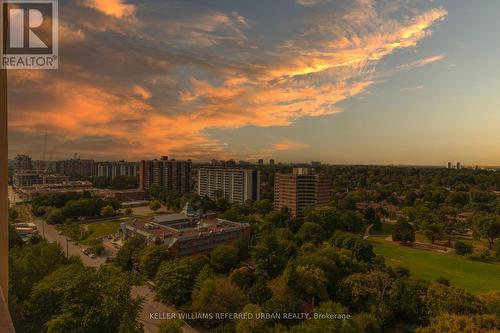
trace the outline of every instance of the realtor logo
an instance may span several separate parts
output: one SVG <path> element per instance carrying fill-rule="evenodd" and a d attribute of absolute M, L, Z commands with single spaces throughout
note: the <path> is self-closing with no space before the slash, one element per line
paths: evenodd
<path fill-rule="evenodd" d="M 3 24 L 1 28 L 1 60 L 0 67 L 8 69 L 58 69 L 58 5 L 57 0 L 0 0 L 1 6 L 1 16 Z"/>

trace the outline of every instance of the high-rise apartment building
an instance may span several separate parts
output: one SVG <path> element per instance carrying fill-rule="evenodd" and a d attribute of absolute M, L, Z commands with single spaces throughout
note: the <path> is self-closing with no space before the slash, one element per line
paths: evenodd
<path fill-rule="evenodd" d="M 308 206 L 313 206 L 327 204 L 330 202 L 331 176 L 323 173 L 315 173 L 313 168 L 294 168 L 292 173 L 278 173 L 275 175 L 274 194 L 274 207 L 279 210 L 284 207 L 289 207 L 293 216 L 300 219 L 304 217 L 304 208 Z"/>
<path fill-rule="evenodd" d="M 30 156 L 26 155 L 17 155 L 14 160 L 13 164 L 14 168 L 14 170 L 18 172 L 21 171 L 28 171 L 33 170 L 32 159 Z"/>
<path fill-rule="evenodd" d="M 170 161 L 167 156 L 163 156 L 160 160 L 141 161 L 139 164 L 139 187 L 144 190 L 149 190 L 153 184 L 159 185 L 163 189 L 180 193 L 187 193 L 191 192 L 191 160 L 184 161 L 172 159 Z"/>
<path fill-rule="evenodd" d="M 260 172 L 256 170 L 237 168 L 227 168 L 220 166 L 212 166 L 198 169 L 198 196 L 207 196 L 213 199 L 218 192 L 231 203 L 237 202 L 242 203 L 248 200 L 259 200 L 260 196 Z"/>
<path fill-rule="evenodd" d="M 133 162 L 119 161 L 114 162 L 101 162 L 97 164 L 97 177 L 105 177 L 113 179 L 116 177 L 123 176 L 132 177 L 138 175 L 139 167 L 139 163 Z"/>
<path fill-rule="evenodd" d="M 96 163 L 92 160 L 88 160 L 76 158 L 73 159 L 57 161 L 55 164 L 55 170 L 57 174 L 69 176 L 75 178 L 86 178 L 94 176 L 97 174 L 96 167 Z"/>

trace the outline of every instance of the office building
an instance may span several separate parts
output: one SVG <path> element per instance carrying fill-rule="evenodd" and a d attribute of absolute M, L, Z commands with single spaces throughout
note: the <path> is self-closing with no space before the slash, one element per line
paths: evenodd
<path fill-rule="evenodd" d="M 461 170 L 462 167 L 460 162 L 457 162 L 456 164 L 456 168 L 457 170 Z"/>
<path fill-rule="evenodd" d="M 448 162 L 447 165 L 447 169 L 452 169 L 452 162 Z"/>
<path fill-rule="evenodd" d="M 269 162 L 270 165 L 273 166 L 275 165 L 275 160 L 274 159 L 270 159 Z"/>
<path fill-rule="evenodd" d="M 264 164 L 264 160 L 263 159 L 259 159 L 258 161 L 258 165 L 261 166 L 265 165 Z"/>
<path fill-rule="evenodd" d="M 94 160 L 87 160 L 76 158 L 73 159 L 56 161 L 55 166 L 55 170 L 57 174 L 65 175 L 74 178 L 88 178 L 97 175 L 96 169 L 96 165 Z"/>
<path fill-rule="evenodd" d="M 104 177 L 113 179 L 120 176 L 133 177 L 138 176 L 139 167 L 139 163 L 122 161 L 115 162 L 103 162 L 97 163 L 97 177 Z"/>
<path fill-rule="evenodd" d="M 248 200 L 259 200 L 260 196 L 260 171 L 249 169 L 217 167 L 209 167 L 198 169 L 198 195 L 202 197 L 205 196 L 214 199 L 218 192 L 231 203 L 235 202 L 242 203 Z"/>
<path fill-rule="evenodd" d="M 299 218 L 303 218 L 304 208 L 308 206 L 312 206 L 328 204 L 330 201 L 331 176 L 327 174 L 317 173 L 311 168 L 294 168 L 292 173 L 277 173 L 275 176 L 274 192 L 275 198 L 274 207 L 278 210 L 284 207 L 288 207 L 291 211 L 293 217 Z"/>
<path fill-rule="evenodd" d="M 21 171 L 26 171 L 33 170 L 32 158 L 30 156 L 26 155 L 17 155 L 14 160 L 13 164 L 14 170 L 18 172 Z"/>
<path fill-rule="evenodd" d="M 179 193 L 191 193 L 191 168 L 192 164 L 191 160 L 183 161 L 173 159 L 169 160 L 167 156 L 164 156 L 159 160 L 140 161 L 139 166 L 139 185 L 140 189 L 148 191 L 154 183 L 155 184 L 168 191 L 173 191 Z"/>

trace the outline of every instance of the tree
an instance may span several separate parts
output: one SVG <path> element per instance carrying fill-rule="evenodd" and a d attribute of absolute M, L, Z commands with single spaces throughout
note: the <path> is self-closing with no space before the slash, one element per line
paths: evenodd
<path fill-rule="evenodd" d="M 330 206 L 320 206 L 314 208 L 306 213 L 305 222 L 309 222 L 318 223 L 326 232 L 328 236 L 332 235 L 335 230 L 341 230 L 356 233 L 362 229 L 363 223 L 363 215 L 355 211 L 338 209 Z"/>
<path fill-rule="evenodd" d="M 100 255 L 104 250 L 104 248 L 103 243 L 101 238 L 93 238 L 88 241 L 90 253 L 91 252 L 95 254 L 98 255 Z"/>
<path fill-rule="evenodd" d="M 22 247 L 23 245 L 23 241 L 21 237 L 17 232 L 13 225 L 9 224 L 9 250 L 15 247 Z"/>
<path fill-rule="evenodd" d="M 399 241 L 403 243 L 411 243 L 415 241 L 415 233 L 413 228 L 406 220 L 402 219 L 400 219 L 395 225 L 392 236 L 393 241 Z"/>
<path fill-rule="evenodd" d="M 266 324 L 266 320 L 261 318 L 257 318 L 258 314 L 262 313 L 262 309 L 259 305 L 255 304 L 248 304 L 243 308 L 242 313 L 249 313 L 253 314 L 253 319 L 240 319 L 236 320 L 236 333 L 260 333 L 265 331 Z"/>
<path fill-rule="evenodd" d="M 227 245 L 219 245 L 210 253 L 210 263 L 215 271 L 221 273 L 225 273 L 229 272 L 229 270 L 237 265 L 239 261 L 238 253 L 237 249 L 233 246 Z"/>
<path fill-rule="evenodd" d="M 179 318 L 175 318 L 173 319 L 169 319 L 165 320 L 161 323 L 159 333 L 181 333 L 183 332 L 182 327 L 184 325 L 183 321 Z"/>
<path fill-rule="evenodd" d="M 266 221 L 270 222 L 276 227 L 284 227 L 288 225 L 291 219 L 291 211 L 287 207 L 283 207 L 280 211 L 274 211 L 269 213 L 266 217 Z"/>
<path fill-rule="evenodd" d="M 248 301 L 248 297 L 240 288 L 235 285 L 227 278 L 206 279 L 198 291 L 194 291 L 192 299 L 192 309 L 197 312 L 206 313 L 237 313 L 241 311 L 243 307 Z M 213 327 L 221 323 L 221 320 L 215 319 L 205 321 L 205 325 L 209 327 Z"/>
<path fill-rule="evenodd" d="M 14 208 L 9 208 L 8 213 L 9 221 L 13 221 L 17 220 L 17 219 L 19 216 L 19 212 Z"/>
<path fill-rule="evenodd" d="M 115 216 L 116 214 L 116 213 L 115 209 L 111 206 L 106 206 L 102 208 L 100 212 L 100 215 L 105 218 L 109 218 Z"/>
<path fill-rule="evenodd" d="M 20 331 L 37 332 L 42 327 L 46 327 L 47 332 L 116 332 L 123 326 L 138 328 L 127 332 L 138 332 L 142 331 L 141 327 L 137 322 L 141 301 L 130 299 L 130 281 L 126 274 L 121 273 L 111 268 L 104 268 L 98 271 L 92 268 L 72 264 L 59 268 L 46 276 L 34 286 L 29 298 L 25 304 L 23 316 L 27 319 L 21 325 Z M 122 324 L 124 317 L 127 322 Z M 131 326 L 131 321 L 136 324 Z"/>
<path fill-rule="evenodd" d="M 387 273 L 379 270 L 375 270 L 368 273 L 356 273 L 349 276 L 343 280 L 342 285 L 344 289 L 349 294 L 348 297 L 353 307 L 359 310 L 369 310 L 370 306 L 384 304 L 386 299 L 390 296 L 389 292 L 393 284 L 393 278 Z"/>
<path fill-rule="evenodd" d="M 460 191 L 456 192 L 450 192 L 446 198 L 446 202 L 452 205 L 454 205 L 458 207 L 462 207 L 469 203 L 470 197 L 468 192 Z"/>
<path fill-rule="evenodd" d="M 158 200 L 160 197 L 160 193 L 162 192 L 162 188 L 157 184 L 152 184 L 149 190 L 149 194 L 153 199 Z"/>
<path fill-rule="evenodd" d="M 257 268 L 265 272 L 271 277 L 277 276 L 286 266 L 289 258 L 294 251 L 294 243 L 292 240 L 292 234 L 286 229 L 273 229 L 268 232 L 261 233 L 258 237 L 256 245 L 252 248 L 251 253 L 253 259 L 255 260 Z"/>
<path fill-rule="evenodd" d="M 490 315 L 480 314 L 471 316 L 469 315 L 460 315 L 444 313 L 431 319 L 429 325 L 423 328 L 416 329 L 416 333 L 437 333 L 460 332 L 493 332 L 499 329 L 498 319 L 495 315 L 489 314 Z"/>
<path fill-rule="evenodd" d="M 125 215 L 130 217 L 131 216 L 133 215 L 133 209 L 129 207 L 129 209 L 128 207 L 125 211 Z"/>
<path fill-rule="evenodd" d="M 140 251 L 147 245 L 146 240 L 143 236 L 137 235 L 127 240 L 117 253 L 115 262 L 118 266 L 124 270 L 132 270 L 135 263 L 138 263 Z"/>
<path fill-rule="evenodd" d="M 46 219 L 46 222 L 49 224 L 60 224 L 64 223 L 65 219 L 60 209 L 53 209 L 49 214 Z"/>
<path fill-rule="evenodd" d="M 162 300 L 177 305 L 181 305 L 189 301 L 194 286 L 198 275 L 203 268 L 208 262 L 208 258 L 204 256 L 194 256 L 165 262 L 161 264 L 156 276 L 155 281 L 158 293 Z"/>
<path fill-rule="evenodd" d="M 34 285 L 40 281 L 44 277 L 60 267 L 67 264 L 68 261 L 62 249 L 58 244 L 43 241 L 35 245 L 28 245 L 11 249 L 9 255 L 9 278 L 10 288 L 9 299 L 12 297 L 21 302 L 27 299 L 31 292 Z"/>
<path fill-rule="evenodd" d="M 483 237 L 487 239 L 489 245 L 489 249 L 493 249 L 494 242 L 500 235 L 500 216 L 495 214 L 483 214 L 476 215 L 473 219 L 473 232 L 476 237 Z"/>
<path fill-rule="evenodd" d="M 361 261 L 370 262 L 375 258 L 375 254 L 373 251 L 373 245 L 363 240 L 361 236 L 346 232 L 344 232 L 339 230 L 334 233 L 329 242 L 339 248 L 344 248 L 352 251 L 356 258 Z"/>
<path fill-rule="evenodd" d="M 432 244 L 434 244 L 436 240 L 440 240 L 444 238 L 444 225 L 441 223 L 437 222 L 436 223 L 434 219 L 433 221 L 426 221 L 420 224 L 419 223 L 419 228 L 426 238 L 430 240 Z"/>
<path fill-rule="evenodd" d="M 243 267 L 232 270 L 230 276 L 231 281 L 241 288 L 245 290 L 247 290 L 254 284 L 256 277 L 256 275 L 253 268 L 248 267 Z"/>
<path fill-rule="evenodd" d="M 268 300 L 272 297 L 272 293 L 271 289 L 267 286 L 267 281 L 263 276 L 259 276 L 253 285 L 249 290 L 249 297 L 251 302 L 254 303 L 258 304 L 262 304 Z"/>
<path fill-rule="evenodd" d="M 371 207 L 370 207 L 364 210 L 364 218 L 369 224 L 374 222 L 375 221 L 377 217 L 375 209 Z"/>
<path fill-rule="evenodd" d="M 271 200 L 267 199 L 263 199 L 261 200 L 257 200 L 254 205 L 257 212 L 260 214 L 264 215 L 269 213 L 272 209 L 272 204 Z"/>
<path fill-rule="evenodd" d="M 480 301 L 478 297 L 464 290 L 443 285 L 444 284 L 435 283 L 430 285 L 425 296 L 422 298 L 426 308 L 426 312 L 429 317 L 434 317 L 442 313 L 446 313 L 463 315 L 467 315 L 481 313 L 483 309 Z"/>
<path fill-rule="evenodd" d="M 472 252 L 472 245 L 465 243 L 461 241 L 456 241 L 454 244 L 455 250 L 456 248 L 456 253 L 460 255 L 464 255 L 471 254 Z"/>
<path fill-rule="evenodd" d="M 314 244 L 318 244 L 323 241 L 325 236 L 325 232 L 323 228 L 319 224 L 310 222 L 305 222 L 300 228 L 297 234 L 298 239 L 303 243 L 310 242 Z"/>
<path fill-rule="evenodd" d="M 149 207 L 150 209 L 156 212 L 157 211 L 161 208 L 161 202 L 157 200 L 155 200 L 150 202 Z"/>
<path fill-rule="evenodd" d="M 328 294 L 327 289 L 328 281 L 325 273 L 318 267 L 314 265 L 296 265 L 295 262 L 291 261 L 284 273 L 284 277 L 291 291 L 292 290 L 300 297 L 314 305 L 316 301 L 328 300 Z"/>
<path fill-rule="evenodd" d="M 428 283 L 421 280 L 416 280 L 408 278 L 401 278 L 396 280 L 395 280 L 390 294 L 388 303 L 395 317 L 403 319 L 406 322 L 414 324 L 423 324 L 426 320 L 426 311 L 425 304 L 422 299 L 426 294 L 428 286 Z"/>
<path fill-rule="evenodd" d="M 360 332 L 355 322 L 350 320 L 345 320 L 335 319 L 333 320 L 307 320 L 300 323 L 299 325 L 292 327 L 290 333 L 315 332 L 330 332 L 343 333 Z M 313 311 L 320 318 L 334 314 L 337 315 L 348 315 L 349 312 L 347 308 L 338 303 L 330 301 L 323 303 Z"/>
<path fill-rule="evenodd" d="M 149 245 L 141 250 L 139 254 L 139 270 L 149 278 L 153 278 L 155 277 L 161 263 L 169 259 L 168 249 L 168 245 Z"/>

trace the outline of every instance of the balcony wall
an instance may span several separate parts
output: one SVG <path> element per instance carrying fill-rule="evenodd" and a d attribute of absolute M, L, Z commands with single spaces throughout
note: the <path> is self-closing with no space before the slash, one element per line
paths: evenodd
<path fill-rule="evenodd" d="M 5 333 L 15 333 L 15 331 L 8 309 L 7 305 L 3 297 L 3 293 L 0 289 L 0 332 Z"/>

